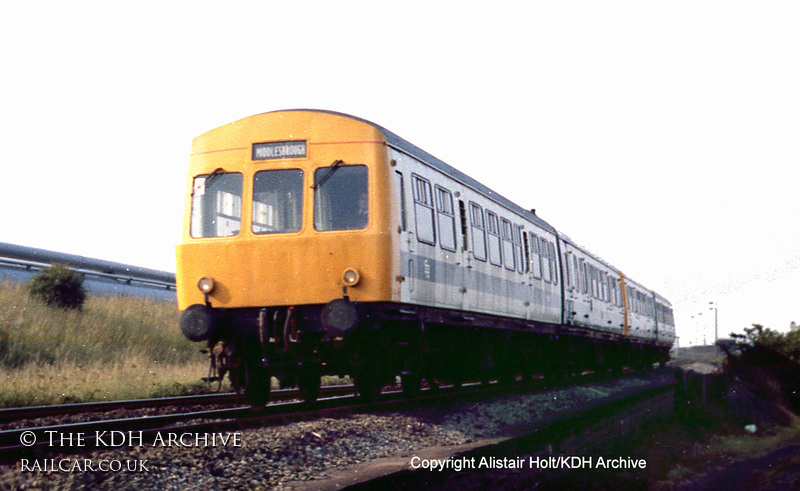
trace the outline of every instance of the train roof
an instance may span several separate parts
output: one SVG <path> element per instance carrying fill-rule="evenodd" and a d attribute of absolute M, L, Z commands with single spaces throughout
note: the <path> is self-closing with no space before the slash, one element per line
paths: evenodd
<path fill-rule="evenodd" d="M 383 127 L 368 120 L 347 114 L 333 111 L 314 109 L 293 109 L 273 112 L 290 112 L 295 111 L 324 113 L 348 118 L 368 124 L 378 129 L 384 136 L 388 145 L 419 160 L 491 199 L 520 215 L 545 230 L 566 238 L 551 225 L 531 211 L 523 208 L 455 168 Z"/>
<path fill-rule="evenodd" d="M 312 112 L 328 114 L 347 118 L 362 122 L 378 129 L 384 136 L 388 145 L 421 161 L 491 199 L 510 210 L 520 215 L 541 228 L 556 235 L 561 239 L 569 243 L 608 267 L 622 274 L 620 270 L 582 246 L 538 216 L 530 210 L 525 209 L 474 179 L 380 125 L 366 119 L 340 112 L 316 109 L 290 109 L 284 110 L 271 111 L 267 113 L 296 112 Z M 647 291 L 652 291 L 625 275 L 628 281 L 635 283 Z M 661 299 L 669 303 L 665 298 L 654 292 Z"/>

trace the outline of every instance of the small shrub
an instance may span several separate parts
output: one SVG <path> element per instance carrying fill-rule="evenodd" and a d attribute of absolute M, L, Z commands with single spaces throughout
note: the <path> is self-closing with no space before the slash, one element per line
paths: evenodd
<path fill-rule="evenodd" d="M 28 286 L 30 295 L 49 305 L 65 309 L 81 310 L 86 297 L 86 292 L 83 286 L 83 276 L 63 265 L 57 264 L 42 270 L 33 277 Z"/>

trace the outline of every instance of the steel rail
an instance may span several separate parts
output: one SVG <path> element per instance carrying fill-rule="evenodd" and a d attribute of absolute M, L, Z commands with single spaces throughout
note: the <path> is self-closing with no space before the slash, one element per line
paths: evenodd
<path fill-rule="evenodd" d="M 78 403 L 58 405 L 49 405 L 0 409 L 0 423 L 6 423 L 24 420 L 29 420 L 51 416 L 61 416 L 112 411 L 121 409 L 128 410 L 159 407 L 243 403 L 240 394 L 227 392 L 221 393 L 170 397 L 114 401 L 105 401 Z M 270 397 L 272 401 L 286 401 L 300 398 L 300 393 L 298 389 L 280 389 L 272 391 Z M 321 395 L 328 397 L 350 393 L 354 390 L 353 385 L 321 386 Z"/>

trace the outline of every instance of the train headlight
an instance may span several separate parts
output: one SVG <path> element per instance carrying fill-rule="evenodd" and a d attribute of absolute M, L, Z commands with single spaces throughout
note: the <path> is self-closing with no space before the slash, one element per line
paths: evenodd
<path fill-rule="evenodd" d="M 354 287 L 359 283 L 360 279 L 360 274 L 357 270 L 353 269 L 347 269 L 344 273 L 342 278 L 345 285 L 349 287 Z"/>
<path fill-rule="evenodd" d="M 206 277 L 202 277 L 199 281 L 197 285 L 199 290 L 203 293 L 207 295 L 213 291 L 215 287 L 215 282 L 211 279 Z"/>

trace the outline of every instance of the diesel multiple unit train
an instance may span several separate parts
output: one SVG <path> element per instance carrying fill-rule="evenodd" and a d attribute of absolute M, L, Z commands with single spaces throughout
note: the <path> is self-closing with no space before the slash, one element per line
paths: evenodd
<path fill-rule="evenodd" d="M 562 375 L 586 369 L 603 370 L 665 362 L 675 337 L 671 303 L 581 247 L 531 211 L 523 209 L 478 182 L 378 125 L 352 116 L 320 110 L 288 110 L 255 115 L 211 130 L 193 140 L 182 243 L 177 246 L 177 284 L 181 331 L 190 341 L 207 341 L 213 380 L 227 376 L 252 405 L 266 403 L 273 375 L 284 384 L 297 384 L 307 401 L 317 398 L 322 374 L 351 375 L 361 396 L 371 399 L 382 386 L 400 379 L 404 392 L 415 393 L 424 378 L 429 383 L 495 379 L 508 382 L 521 375 Z"/>

